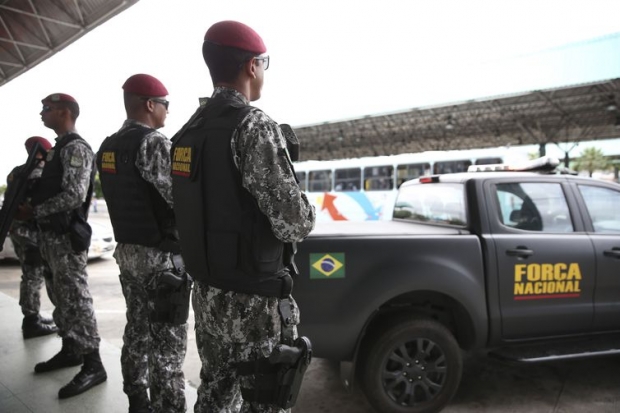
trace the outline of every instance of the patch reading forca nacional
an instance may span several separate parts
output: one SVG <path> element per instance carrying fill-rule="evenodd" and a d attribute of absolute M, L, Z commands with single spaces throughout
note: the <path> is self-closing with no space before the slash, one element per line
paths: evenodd
<path fill-rule="evenodd" d="M 102 153 L 102 161 L 101 159 L 102 172 L 107 173 L 116 174 L 117 170 L 116 171 L 115 153 L 110 151 L 106 151 Z"/>
<path fill-rule="evenodd" d="M 322 279 L 345 278 L 345 253 L 316 253 L 314 254 L 310 254 L 310 279 Z"/>
<path fill-rule="evenodd" d="M 192 147 L 181 147 L 177 146 L 174 149 L 172 160 L 172 174 L 177 176 L 188 177 L 191 175 L 192 167 L 191 169 L 192 151 Z"/>

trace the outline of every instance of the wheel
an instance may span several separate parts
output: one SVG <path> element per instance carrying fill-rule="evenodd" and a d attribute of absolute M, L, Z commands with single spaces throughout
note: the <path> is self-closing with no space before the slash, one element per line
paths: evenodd
<path fill-rule="evenodd" d="M 463 365 L 462 356 L 459 346 L 451 332 L 439 322 L 429 319 L 414 319 L 409 318 L 398 320 L 371 335 L 365 340 L 358 369 L 361 385 L 368 400 L 377 412 L 386 413 L 426 413 L 439 412 L 451 399 L 457 391 L 461 377 Z"/>

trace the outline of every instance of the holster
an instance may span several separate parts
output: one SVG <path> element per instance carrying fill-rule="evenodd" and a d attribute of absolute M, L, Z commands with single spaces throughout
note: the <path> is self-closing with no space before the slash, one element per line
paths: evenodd
<path fill-rule="evenodd" d="M 150 299 L 154 304 L 149 314 L 150 321 L 156 323 L 166 323 L 176 325 L 181 325 L 187 322 L 189 314 L 189 303 L 193 281 L 190 275 L 185 271 L 182 260 L 181 255 L 173 255 L 174 268 L 157 274 L 154 287 L 148 290 Z"/>
<path fill-rule="evenodd" d="M 284 409 L 292 408 L 295 404 L 302 384 L 303 377 L 312 359 L 312 348 L 310 340 L 306 337 L 299 337 L 294 341 L 293 346 L 279 344 L 272 352 L 270 356 L 253 361 L 244 362 L 237 364 L 237 373 L 242 376 L 254 375 L 254 388 L 241 388 L 242 396 L 244 401 L 275 405 Z"/>

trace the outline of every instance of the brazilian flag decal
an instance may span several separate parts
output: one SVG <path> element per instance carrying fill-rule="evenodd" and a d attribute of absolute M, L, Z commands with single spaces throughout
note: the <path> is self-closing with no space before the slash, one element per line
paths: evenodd
<path fill-rule="evenodd" d="M 314 254 L 310 254 L 310 279 L 320 279 L 343 278 L 345 277 L 345 253 L 316 253 Z"/>

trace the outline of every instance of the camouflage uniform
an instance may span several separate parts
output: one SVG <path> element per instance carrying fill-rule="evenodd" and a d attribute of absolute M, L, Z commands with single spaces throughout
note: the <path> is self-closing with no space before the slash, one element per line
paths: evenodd
<path fill-rule="evenodd" d="M 234 363 L 268 356 L 276 345 L 281 342 L 281 318 L 278 311 L 279 299 L 257 295 L 245 294 L 217 289 L 197 281 L 194 288 L 193 303 L 196 322 L 196 336 L 199 354 L 202 362 L 201 378 L 195 412 L 247 412 L 272 413 L 285 411 L 279 407 L 245 402 L 241 395 L 240 386 L 247 377 L 241 378 L 237 375 Z M 272 156 L 276 148 L 285 146 L 282 135 L 277 124 L 261 111 L 252 111 L 240 124 L 239 133 L 232 136 L 231 145 L 234 161 L 242 176 L 242 184 L 258 202 L 259 208 L 270 220 L 274 235 L 283 242 L 296 242 L 306 237 L 314 227 L 315 213 L 304 193 L 298 196 L 299 188 L 287 162 L 282 157 Z M 235 90 L 217 86 L 212 97 L 220 96 L 234 99 L 245 105 L 250 104 L 243 95 Z M 290 298 L 295 327 L 299 321 L 299 311 L 294 300 Z"/>
<path fill-rule="evenodd" d="M 86 271 L 87 259 L 87 250 L 77 253 L 72 250 L 69 234 L 56 235 L 53 231 L 40 231 L 39 238 L 42 256 L 49 265 L 53 274 L 53 290 L 56 301 L 53 317 L 59 329 L 60 336 L 64 339 L 71 339 L 74 344 L 75 354 L 85 354 L 98 350 L 100 341 L 92 300 L 87 281 L 88 275 Z M 78 139 L 67 144 L 58 154 L 52 149 L 48 154 L 48 162 L 54 156 L 59 156 L 63 166 L 62 191 L 33 209 L 36 220 L 54 213 L 80 208 L 87 196 L 94 159 L 93 151 Z M 57 137 L 57 141 L 63 137 Z"/>
<path fill-rule="evenodd" d="M 180 325 L 173 325 L 165 323 L 150 323 L 148 315 L 154 304 L 148 297 L 148 289 L 156 284 L 156 273 L 172 268 L 171 254 L 155 248 L 138 245 L 118 243 L 114 255 L 121 271 L 120 278 L 127 307 L 127 322 L 123 338 L 124 345 L 122 350 L 121 361 L 124 384 L 124 392 L 128 395 L 136 394 L 149 388 L 151 404 L 156 412 L 186 412 L 185 389 L 185 381 L 182 369 L 187 347 L 187 323 Z M 172 205 L 170 166 L 170 141 L 162 134 L 154 130 L 147 134 L 140 145 L 135 165 L 143 179 L 152 184 L 171 207 Z M 126 120 L 119 133 L 135 124 L 147 126 L 132 120 Z"/>
<path fill-rule="evenodd" d="M 39 314 L 40 310 L 40 291 L 44 283 L 50 300 L 54 303 L 52 274 L 47 263 L 43 260 L 39 249 L 38 236 L 38 231 L 35 220 L 31 219 L 26 221 L 17 220 L 13 220 L 9 235 L 22 269 L 22 275 L 20 285 L 20 297 L 19 302 L 24 316 L 35 316 Z M 30 173 L 29 180 L 40 178 L 42 171 L 42 165 L 40 164 Z M 12 180 L 11 175 L 19 168 L 18 166 L 9 176 L 7 180 L 9 184 Z"/>

